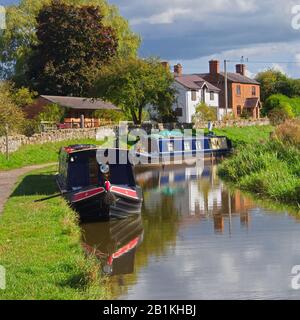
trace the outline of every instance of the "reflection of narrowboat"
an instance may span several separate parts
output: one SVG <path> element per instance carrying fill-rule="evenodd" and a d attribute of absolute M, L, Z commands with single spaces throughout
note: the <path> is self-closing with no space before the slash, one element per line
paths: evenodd
<path fill-rule="evenodd" d="M 135 216 L 120 220 L 115 220 L 105 223 L 91 223 L 82 225 L 83 235 L 83 247 L 87 253 L 95 255 L 101 262 L 103 271 L 107 274 L 111 275 L 126 274 L 134 273 L 134 263 L 136 250 L 143 240 L 143 228 L 141 216 Z"/>
<path fill-rule="evenodd" d="M 61 192 L 76 211 L 79 213 L 82 220 L 90 219 L 105 218 L 112 216 L 117 217 L 140 213 L 142 202 L 141 190 L 136 184 L 132 166 L 128 160 L 128 151 L 117 149 L 99 149 L 92 145 L 76 145 L 67 147 L 61 149 L 59 160 L 59 173 L 57 177 L 57 182 Z"/>
<path fill-rule="evenodd" d="M 135 149 L 136 155 L 139 160 L 139 165 L 162 165 L 160 164 L 166 165 L 183 164 L 185 163 L 192 164 L 198 160 L 196 159 L 204 159 L 208 157 L 214 157 L 223 156 L 231 152 L 232 148 L 231 142 L 228 138 L 223 136 L 207 135 L 199 137 L 193 136 L 180 136 L 177 134 L 173 136 L 171 134 L 167 137 L 157 134 L 149 136 L 142 136 Z"/>

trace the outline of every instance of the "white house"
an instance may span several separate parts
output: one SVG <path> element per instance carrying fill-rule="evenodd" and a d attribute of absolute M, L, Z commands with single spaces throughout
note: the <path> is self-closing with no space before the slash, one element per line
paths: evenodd
<path fill-rule="evenodd" d="M 179 122 L 184 123 L 191 123 L 196 110 L 197 105 L 202 102 L 211 107 L 216 109 L 216 113 L 220 119 L 219 110 L 219 97 L 220 89 L 214 86 L 196 74 L 188 75 L 182 75 L 182 66 L 179 64 L 174 66 L 174 80 L 175 78 L 174 87 L 177 92 L 177 97 L 176 101 L 173 106 L 173 110 L 175 111 Z"/>

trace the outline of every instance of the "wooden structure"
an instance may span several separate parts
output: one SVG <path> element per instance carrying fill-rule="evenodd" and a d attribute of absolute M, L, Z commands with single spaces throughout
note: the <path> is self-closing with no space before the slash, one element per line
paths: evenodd
<path fill-rule="evenodd" d="M 120 109 L 111 103 L 99 99 L 95 99 L 78 97 L 52 96 L 41 95 L 37 99 L 34 104 L 28 106 L 24 108 L 24 110 L 28 118 L 32 119 L 36 117 L 39 113 L 43 112 L 44 107 L 48 105 L 56 105 L 60 106 L 66 110 L 65 117 L 63 123 L 58 124 L 59 128 L 89 128 L 98 127 L 103 124 L 103 120 L 96 117 L 94 114 L 96 110 L 103 110 L 120 111 Z M 108 124 L 106 119 L 104 124 Z"/>

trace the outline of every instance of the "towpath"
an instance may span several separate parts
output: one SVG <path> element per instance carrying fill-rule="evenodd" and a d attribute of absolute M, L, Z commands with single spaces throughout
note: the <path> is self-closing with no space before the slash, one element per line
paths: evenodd
<path fill-rule="evenodd" d="M 1 215 L 4 205 L 7 200 L 11 194 L 17 181 L 18 181 L 19 177 L 33 170 L 40 169 L 56 164 L 54 163 L 47 163 L 49 164 L 36 165 L 15 169 L 7 171 L 0 171 L 0 215 Z"/>

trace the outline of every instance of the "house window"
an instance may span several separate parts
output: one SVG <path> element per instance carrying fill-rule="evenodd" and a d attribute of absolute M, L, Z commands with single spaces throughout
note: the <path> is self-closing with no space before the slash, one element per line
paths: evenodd
<path fill-rule="evenodd" d="M 252 96 L 256 96 L 256 87 L 254 86 L 252 86 Z"/>
<path fill-rule="evenodd" d="M 181 108 L 176 108 L 175 113 L 177 117 L 182 117 L 183 115 L 183 109 Z"/>
<path fill-rule="evenodd" d="M 197 99 L 197 91 L 196 90 L 192 90 L 191 93 L 191 97 L 192 101 L 196 101 Z"/>
<path fill-rule="evenodd" d="M 215 92 L 210 92 L 210 100 L 213 101 L 214 101 L 215 96 L 214 93 Z"/>
<path fill-rule="evenodd" d="M 238 105 L 237 108 L 237 116 L 241 116 L 242 112 L 242 109 L 240 105 Z"/>
<path fill-rule="evenodd" d="M 236 87 L 236 93 L 239 97 L 241 94 L 241 87 L 242 86 L 238 85 Z"/>

